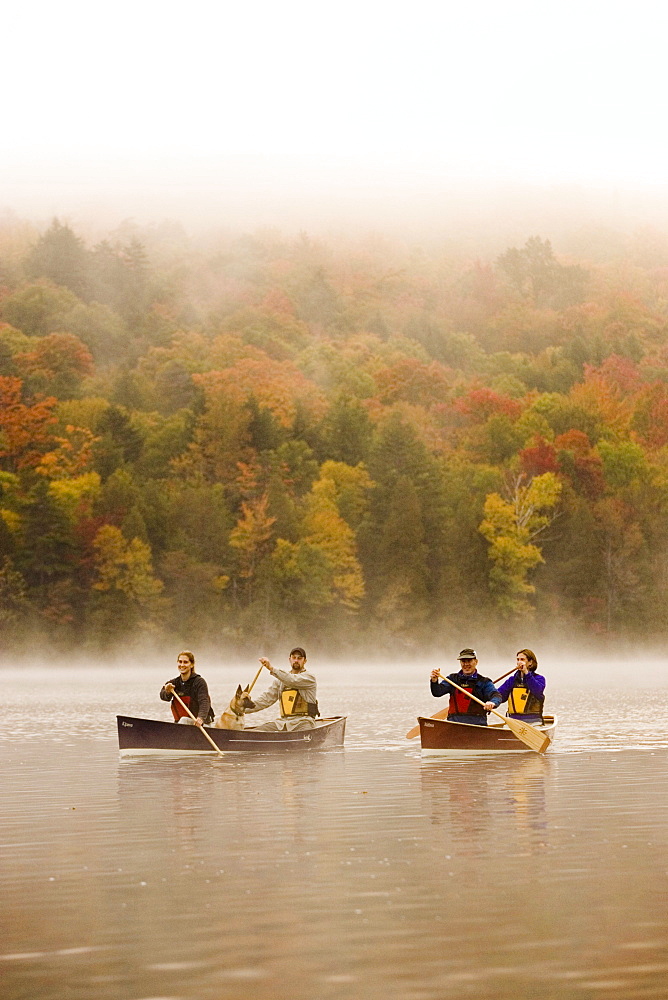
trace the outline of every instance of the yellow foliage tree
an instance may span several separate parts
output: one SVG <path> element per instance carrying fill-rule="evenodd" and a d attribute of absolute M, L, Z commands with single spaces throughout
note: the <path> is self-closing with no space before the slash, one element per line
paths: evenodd
<path fill-rule="evenodd" d="M 150 546 L 136 538 L 128 541 L 117 526 L 105 525 L 98 530 L 93 543 L 95 552 L 97 579 L 92 588 L 99 591 L 118 591 L 145 610 L 150 609 L 163 589 L 163 583 L 154 576 Z"/>
<path fill-rule="evenodd" d="M 301 536 L 298 541 L 292 542 L 282 538 L 278 539 L 271 558 L 273 580 L 281 593 L 284 606 L 303 615 L 306 609 L 320 610 L 337 606 L 355 612 L 364 594 L 364 582 L 361 567 L 357 558 L 354 531 L 339 513 L 336 501 L 337 486 L 332 478 L 320 478 L 304 500 L 305 507 L 301 525 Z"/>
<path fill-rule="evenodd" d="M 76 476 L 84 470 L 91 462 L 93 444 L 99 439 L 88 428 L 75 426 L 68 424 L 65 429 L 66 437 L 54 436 L 57 447 L 43 455 L 41 461 L 36 467 L 36 471 L 52 479 L 59 479 L 69 476 Z"/>
<path fill-rule="evenodd" d="M 230 535 L 229 544 L 238 552 L 239 564 L 239 576 L 246 581 L 247 599 L 251 597 L 254 578 L 258 567 L 263 558 L 268 554 L 275 518 L 267 515 L 268 498 L 266 494 L 256 500 L 242 503 L 242 514 Z"/>
<path fill-rule="evenodd" d="M 352 466 L 345 463 L 328 460 L 323 463 L 320 468 L 320 480 L 332 482 L 334 489 L 333 496 L 339 513 L 353 529 L 357 529 L 369 507 L 369 497 L 374 484 L 364 464 L 360 462 L 357 466 Z"/>
<path fill-rule="evenodd" d="M 336 485 L 333 479 L 323 478 L 315 482 L 306 500 L 306 512 L 303 523 L 304 541 L 320 550 L 326 557 L 331 568 L 331 584 L 333 601 L 355 610 L 364 595 L 364 583 L 362 571 L 357 556 L 354 532 L 339 513 L 336 501 Z"/>
<path fill-rule="evenodd" d="M 535 588 L 528 580 L 528 573 L 544 560 L 534 540 L 554 519 L 554 510 L 561 492 L 561 483 L 553 473 L 549 472 L 524 482 L 524 476 L 518 476 L 511 485 L 506 500 L 497 493 L 488 494 L 484 507 L 485 517 L 478 529 L 489 543 L 488 556 L 493 565 L 490 574 L 490 587 L 500 611 L 508 615 L 522 615 L 534 611 L 527 596 L 535 592 Z"/>
<path fill-rule="evenodd" d="M 88 472 L 73 478 L 53 479 L 49 485 L 49 490 L 72 521 L 79 516 L 90 516 L 93 505 L 99 495 L 101 487 L 101 478 L 97 472 Z"/>

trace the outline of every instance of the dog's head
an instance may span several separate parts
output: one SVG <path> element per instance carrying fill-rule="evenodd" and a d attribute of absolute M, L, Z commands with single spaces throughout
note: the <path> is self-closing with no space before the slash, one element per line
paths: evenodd
<path fill-rule="evenodd" d="M 230 704 L 230 708 L 238 715 L 243 715 L 246 710 L 254 708 L 255 705 L 251 698 L 247 688 L 242 690 L 240 684 Z"/>

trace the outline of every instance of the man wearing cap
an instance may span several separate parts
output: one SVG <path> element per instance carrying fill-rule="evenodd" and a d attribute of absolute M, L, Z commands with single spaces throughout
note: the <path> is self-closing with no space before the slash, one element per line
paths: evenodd
<path fill-rule="evenodd" d="M 487 725 L 487 712 L 501 704 L 501 696 L 490 679 L 477 673 L 478 660 L 475 650 L 471 648 L 465 648 L 459 653 L 460 671 L 442 678 L 438 670 L 432 670 L 430 678 L 431 692 L 436 697 L 449 695 L 448 721 L 480 725 Z M 449 683 L 450 680 L 483 702 L 484 706 L 475 701 Z"/>
<path fill-rule="evenodd" d="M 302 647 L 296 647 L 291 650 L 289 657 L 290 671 L 281 670 L 272 666 L 268 659 L 261 657 L 259 661 L 270 673 L 275 678 L 265 693 L 258 696 L 253 696 L 254 708 L 248 709 L 246 713 L 260 711 L 278 702 L 280 706 L 281 715 L 279 719 L 263 723 L 255 728 L 262 730 L 298 730 L 312 728 L 319 713 L 317 699 L 317 684 L 314 676 L 305 670 L 306 654 Z"/>

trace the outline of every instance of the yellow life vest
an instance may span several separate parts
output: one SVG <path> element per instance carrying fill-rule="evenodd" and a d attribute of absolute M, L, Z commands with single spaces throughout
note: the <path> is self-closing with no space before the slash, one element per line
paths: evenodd
<path fill-rule="evenodd" d="M 520 715 L 524 714 L 535 715 L 542 715 L 543 700 L 538 698 L 531 694 L 526 686 L 516 684 L 512 689 L 508 698 L 508 715 Z"/>
<path fill-rule="evenodd" d="M 309 715 L 309 707 L 308 703 L 297 689 L 284 689 L 280 695 L 281 713 L 282 717 L 300 716 Z"/>

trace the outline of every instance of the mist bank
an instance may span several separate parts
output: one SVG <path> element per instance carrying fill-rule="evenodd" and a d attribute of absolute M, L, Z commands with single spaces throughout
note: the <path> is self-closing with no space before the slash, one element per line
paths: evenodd
<path fill-rule="evenodd" d="M 7 159 L 0 165 L 0 210 L 44 226 L 54 217 L 65 219 L 92 240 L 129 218 L 144 226 L 168 219 L 181 224 L 196 238 L 219 228 L 235 233 L 259 227 L 278 227 L 289 235 L 305 229 L 315 235 L 346 233 L 352 236 L 372 229 L 406 239 L 449 241 L 471 252 L 499 252 L 510 242 L 522 241 L 534 234 L 548 234 L 560 251 L 584 253 L 604 254 L 606 243 L 616 244 L 620 236 L 647 225 L 668 234 L 668 186 L 592 180 L 534 180 L 505 172 L 486 171 L 484 163 L 465 172 L 445 162 L 404 159 L 393 156 L 373 161 L 348 157 L 247 155 L 195 157 L 174 155 L 155 160 L 114 157 L 63 157 Z"/>
<path fill-rule="evenodd" d="M 445 706 L 430 697 L 429 674 L 436 667 L 445 674 L 458 670 L 457 651 L 464 644 L 445 637 L 442 645 L 406 656 L 361 646 L 357 651 L 337 656 L 317 642 L 307 644 L 308 668 L 315 673 L 322 693 L 343 687 L 378 685 L 378 690 L 391 685 L 402 685 L 407 691 L 407 720 L 414 703 L 426 715 Z M 540 672 L 547 678 L 549 698 L 553 699 L 566 689 L 573 687 L 590 688 L 595 684 L 600 691 L 627 688 L 632 676 L 636 676 L 641 663 L 643 676 L 651 678 L 653 688 L 668 689 L 668 661 L 663 650 L 652 645 L 596 643 L 587 637 L 565 643 L 557 635 L 533 638 L 529 646 L 536 654 Z M 66 670 L 75 678 L 77 673 L 122 672 L 133 668 L 135 690 L 141 699 L 153 685 L 156 696 L 156 713 L 160 711 L 157 691 L 167 678 L 175 675 L 179 644 L 129 644 L 103 654 L 79 649 L 66 654 L 38 646 L 30 651 L 13 652 L 0 668 L 0 676 L 22 670 L 33 673 L 33 683 L 39 684 L 39 677 Z M 251 682 L 259 668 L 258 655 L 267 656 L 276 667 L 288 669 L 288 652 L 293 644 L 287 638 L 281 643 L 270 643 L 245 651 L 192 643 L 197 671 L 203 675 L 216 695 L 216 709 L 224 692 Z M 495 680 L 514 668 L 516 648 L 521 643 L 482 637 L 475 645 L 479 658 L 479 672 Z M 263 690 L 270 679 L 259 679 L 259 690 Z M 459 639 L 471 639 L 470 634 L 462 630 Z"/>

